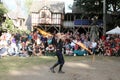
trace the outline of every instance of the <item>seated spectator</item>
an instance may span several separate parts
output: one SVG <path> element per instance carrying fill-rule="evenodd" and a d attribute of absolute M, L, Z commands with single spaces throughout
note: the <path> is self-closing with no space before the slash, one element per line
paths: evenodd
<path fill-rule="evenodd" d="M 96 53 L 96 49 L 98 45 L 96 41 L 94 40 L 92 40 L 91 45 L 90 47 L 94 55 Z"/>
<path fill-rule="evenodd" d="M 28 52 L 27 54 L 27 49 L 21 49 L 19 55 L 21 57 L 29 57 Z"/>
<path fill-rule="evenodd" d="M 120 47 L 119 49 L 116 56 L 120 56 Z"/>
<path fill-rule="evenodd" d="M 33 44 L 30 44 L 30 42 L 27 46 L 27 52 L 29 56 L 32 56 L 33 54 Z"/>
<path fill-rule="evenodd" d="M 53 45 L 51 44 L 50 43 L 46 49 L 46 51 L 51 52 L 55 51 L 55 49 Z"/>
<path fill-rule="evenodd" d="M 103 55 L 107 56 L 111 56 L 112 55 L 112 51 L 109 46 L 105 49 L 105 54 Z"/>
<path fill-rule="evenodd" d="M 67 41 L 66 40 L 65 47 L 65 54 L 68 55 L 73 55 L 73 54 L 72 48 L 69 42 Z"/>
<path fill-rule="evenodd" d="M 8 55 L 7 48 L 3 46 L 4 47 L 0 47 L 0 58 Z"/>
<path fill-rule="evenodd" d="M 18 53 L 18 49 L 16 45 L 16 40 L 15 42 L 14 34 L 11 38 L 11 42 L 10 47 L 14 54 L 17 55 Z"/>
<path fill-rule="evenodd" d="M 43 55 L 45 55 L 45 47 L 43 42 L 42 42 L 39 47 L 40 47 L 41 53 Z"/>
<path fill-rule="evenodd" d="M 35 56 L 39 56 L 42 55 L 39 45 L 37 45 L 36 41 L 33 45 L 33 53 Z"/>
<path fill-rule="evenodd" d="M 120 47 L 118 43 L 117 43 L 115 47 L 116 48 L 112 48 L 113 52 L 113 54 L 111 55 L 115 56 L 119 56 L 120 52 L 119 54 Z"/>
<path fill-rule="evenodd" d="M 80 46 L 76 44 L 73 52 L 75 57 L 76 55 L 79 56 L 83 56 L 87 55 L 87 51 L 79 47 Z"/>
<path fill-rule="evenodd" d="M 13 49 L 10 45 L 8 48 L 8 55 L 11 56 L 15 55 L 16 54 L 14 48 Z"/>
<path fill-rule="evenodd" d="M 102 46 L 98 45 L 97 49 L 96 50 L 96 54 L 99 55 L 103 55 L 104 54 L 104 50 Z"/>
<path fill-rule="evenodd" d="M 50 43 L 46 49 L 45 55 L 48 56 L 55 56 L 56 54 L 56 52 L 54 51 L 56 51 L 53 45 L 51 44 Z"/>
<path fill-rule="evenodd" d="M 52 44 L 52 36 L 48 36 L 47 41 L 48 45 L 51 44 Z"/>

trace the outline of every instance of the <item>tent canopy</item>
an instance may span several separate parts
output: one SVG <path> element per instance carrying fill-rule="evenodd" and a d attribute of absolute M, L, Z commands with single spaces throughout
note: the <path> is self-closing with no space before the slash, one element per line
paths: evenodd
<path fill-rule="evenodd" d="M 106 32 L 106 34 L 120 34 L 120 29 L 118 25 L 117 27 L 111 30 Z"/>

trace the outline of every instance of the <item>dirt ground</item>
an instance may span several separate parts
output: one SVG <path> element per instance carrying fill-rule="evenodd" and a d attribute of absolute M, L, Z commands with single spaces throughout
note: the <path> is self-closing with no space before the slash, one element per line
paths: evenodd
<path fill-rule="evenodd" d="M 5 75 L 5 76 L 4 80 L 120 80 L 120 57 L 115 57 L 118 59 L 114 60 L 114 58 L 109 57 L 111 58 L 103 58 L 102 60 L 98 59 L 95 59 L 95 60 L 92 64 L 90 60 L 73 61 L 67 62 L 69 61 L 66 61 L 64 66 L 63 69 L 66 72 L 63 74 L 57 73 L 58 67 L 55 68 L 56 73 L 51 73 L 49 69 L 54 63 L 52 65 L 52 63 L 36 66 L 34 66 L 30 68 L 24 70 L 18 71 L 20 70 L 16 71 L 10 71 L 8 74 L 10 75 Z"/>

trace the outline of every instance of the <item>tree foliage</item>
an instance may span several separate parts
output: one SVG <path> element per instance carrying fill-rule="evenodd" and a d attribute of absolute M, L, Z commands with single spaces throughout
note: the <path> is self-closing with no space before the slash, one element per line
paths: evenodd
<path fill-rule="evenodd" d="M 26 33 L 30 33 L 30 31 L 28 30 L 21 30 L 14 26 L 13 21 L 11 19 L 7 18 L 6 19 L 5 21 L 2 25 L 2 27 L 0 27 L 1 32 L 2 31 L 7 30 L 5 31 L 10 31 L 8 32 L 15 34 L 13 33 L 18 33 L 19 32 L 21 34 Z"/>
<path fill-rule="evenodd" d="M 115 13 L 119 11 L 120 11 L 120 0 L 106 0 L 107 6 L 108 7 L 108 11 Z"/>
<path fill-rule="evenodd" d="M 3 5 L 4 4 L 0 3 L 0 24 L 3 20 L 4 18 L 4 14 L 8 11 L 7 10 Z"/>
<path fill-rule="evenodd" d="M 76 6 L 78 6 L 78 7 L 83 9 L 85 11 L 83 12 L 92 13 L 99 13 L 97 12 L 101 13 L 102 12 L 102 8 L 103 4 L 102 4 L 101 0 L 77 0 L 77 2 Z"/>
<path fill-rule="evenodd" d="M 107 8 L 107 12 L 108 11 L 111 13 L 113 21 L 112 19 L 112 23 L 107 24 L 110 25 L 111 24 L 113 26 L 120 26 L 120 0 L 107 0 L 106 2 L 108 10 Z"/>
<path fill-rule="evenodd" d="M 104 0 L 76 0 L 77 2 L 76 1 L 76 6 L 79 7 L 80 10 L 82 8 L 84 11 L 85 14 L 86 12 L 89 13 L 95 13 L 99 14 L 99 13 L 103 14 L 103 4 Z M 120 13 L 120 0 L 106 0 L 106 12 L 109 12 L 111 14 L 112 18 L 112 22 L 108 24 L 111 24 L 108 26 L 112 25 L 110 26 L 115 26 L 119 24 L 120 22 L 119 18 L 120 16 L 119 17 Z"/>
<path fill-rule="evenodd" d="M 30 12 L 30 8 L 32 4 L 33 0 L 25 0 L 25 4 L 27 11 L 28 14 Z"/>
<path fill-rule="evenodd" d="M 105 0 L 76 0 L 77 2 L 76 6 L 80 7 L 78 8 L 82 8 L 87 12 L 92 12 L 97 13 L 95 12 L 99 13 L 103 12 L 103 1 Z M 120 11 L 120 0 L 106 0 L 106 10 L 110 12 L 114 12 L 112 13 Z"/>
<path fill-rule="evenodd" d="M 11 32 L 15 31 L 14 30 L 14 26 L 13 21 L 8 18 L 7 17 L 4 23 L 3 23 L 1 28 L 3 29 L 1 30 L 5 30 L 5 29 Z"/>

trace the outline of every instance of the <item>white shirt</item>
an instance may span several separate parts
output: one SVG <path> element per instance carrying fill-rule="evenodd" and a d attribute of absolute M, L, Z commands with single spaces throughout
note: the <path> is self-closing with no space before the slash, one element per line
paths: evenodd
<path fill-rule="evenodd" d="M 92 46 L 91 44 L 92 48 L 96 48 L 97 47 L 97 43 L 96 42 L 92 42 Z"/>

